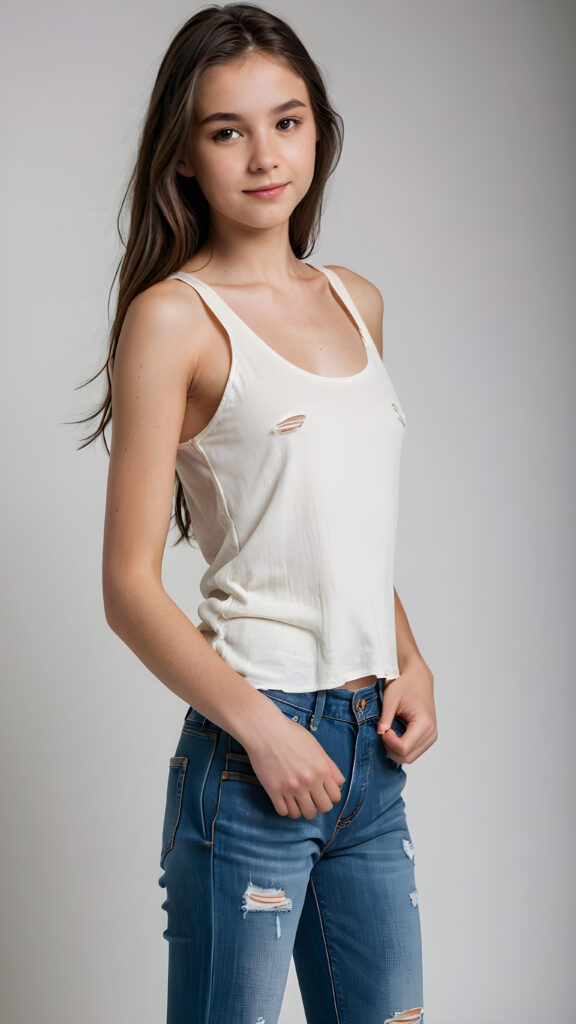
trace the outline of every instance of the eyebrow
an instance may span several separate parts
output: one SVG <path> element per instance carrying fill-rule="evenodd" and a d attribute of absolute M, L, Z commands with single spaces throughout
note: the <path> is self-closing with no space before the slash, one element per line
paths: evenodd
<path fill-rule="evenodd" d="M 224 120 L 227 121 L 242 121 L 241 115 L 231 112 L 217 112 L 207 116 L 200 121 L 201 125 L 211 122 Z M 296 107 L 301 107 L 305 108 L 306 104 L 297 99 L 292 99 L 271 110 L 272 114 L 279 114 Z"/>

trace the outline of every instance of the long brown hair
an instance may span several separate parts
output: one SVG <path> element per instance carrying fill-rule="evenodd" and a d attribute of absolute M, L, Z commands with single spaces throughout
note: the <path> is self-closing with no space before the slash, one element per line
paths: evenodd
<path fill-rule="evenodd" d="M 325 185 L 341 157 L 344 129 L 342 119 L 331 105 L 321 71 L 291 27 L 282 19 L 258 6 L 247 3 L 229 3 L 223 6 L 210 5 L 197 12 L 178 30 L 162 60 L 142 126 L 135 163 L 118 212 L 117 229 L 125 251 L 113 278 L 108 301 L 119 273 L 117 306 L 110 334 L 107 361 L 93 377 L 79 386 L 84 387 L 106 370 L 107 394 L 95 413 L 76 421 L 82 423 L 100 417 L 97 427 L 78 447 L 83 448 L 102 436 L 108 455 L 111 455 L 104 431 L 112 416 L 112 374 L 117 344 L 128 306 L 135 296 L 175 271 L 207 241 L 209 229 L 209 207 L 195 179 L 182 176 L 176 168 L 192 129 L 195 98 L 200 77 L 207 69 L 256 50 L 282 58 L 307 85 L 318 135 L 314 176 L 308 192 L 292 212 L 288 226 L 291 249 L 300 260 L 311 254 L 319 234 Z M 173 514 L 180 532 L 177 542 L 194 537 L 181 483 L 177 471 Z M 124 207 L 129 201 L 130 221 L 127 243 L 123 239 L 120 221 Z"/>

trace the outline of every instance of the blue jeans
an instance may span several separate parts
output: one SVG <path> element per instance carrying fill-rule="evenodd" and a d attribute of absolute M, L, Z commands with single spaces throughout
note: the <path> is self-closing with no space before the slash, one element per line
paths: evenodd
<path fill-rule="evenodd" d="M 245 749 L 233 736 L 189 707 L 174 756 L 170 760 L 158 884 L 166 890 L 168 969 L 167 1024 L 277 1024 L 292 955 L 308 1024 L 421 1024 L 423 1020 L 421 934 L 412 845 L 402 794 L 407 779 L 404 768 L 388 757 L 376 725 L 381 709 L 384 678 L 356 691 L 338 688 L 313 692 L 262 691 L 286 715 L 311 732 L 346 777 L 341 798 L 331 810 L 309 819 L 279 815 L 253 770 Z M 396 717 L 392 727 L 401 735 L 406 723 Z"/>

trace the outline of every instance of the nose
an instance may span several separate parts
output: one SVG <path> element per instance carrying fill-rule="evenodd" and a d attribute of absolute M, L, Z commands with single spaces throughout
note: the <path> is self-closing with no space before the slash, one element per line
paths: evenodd
<path fill-rule="evenodd" d="M 261 132 L 254 136 L 251 151 L 249 165 L 250 171 L 256 173 L 259 171 L 267 172 L 278 165 L 278 159 L 275 151 L 274 142 L 266 132 Z"/>

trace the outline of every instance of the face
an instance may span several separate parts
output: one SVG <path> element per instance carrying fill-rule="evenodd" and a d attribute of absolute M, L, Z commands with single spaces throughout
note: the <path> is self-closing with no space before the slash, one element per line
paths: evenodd
<path fill-rule="evenodd" d="M 194 175 L 210 207 L 213 218 L 254 228 L 274 226 L 285 221 L 307 192 L 313 179 L 318 135 L 306 83 L 281 60 L 258 52 L 252 52 L 205 71 L 199 83 L 194 115 L 194 128 L 185 155 L 178 168 L 186 176 Z M 271 191 L 262 191 L 263 187 L 280 184 L 285 187 Z"/>

